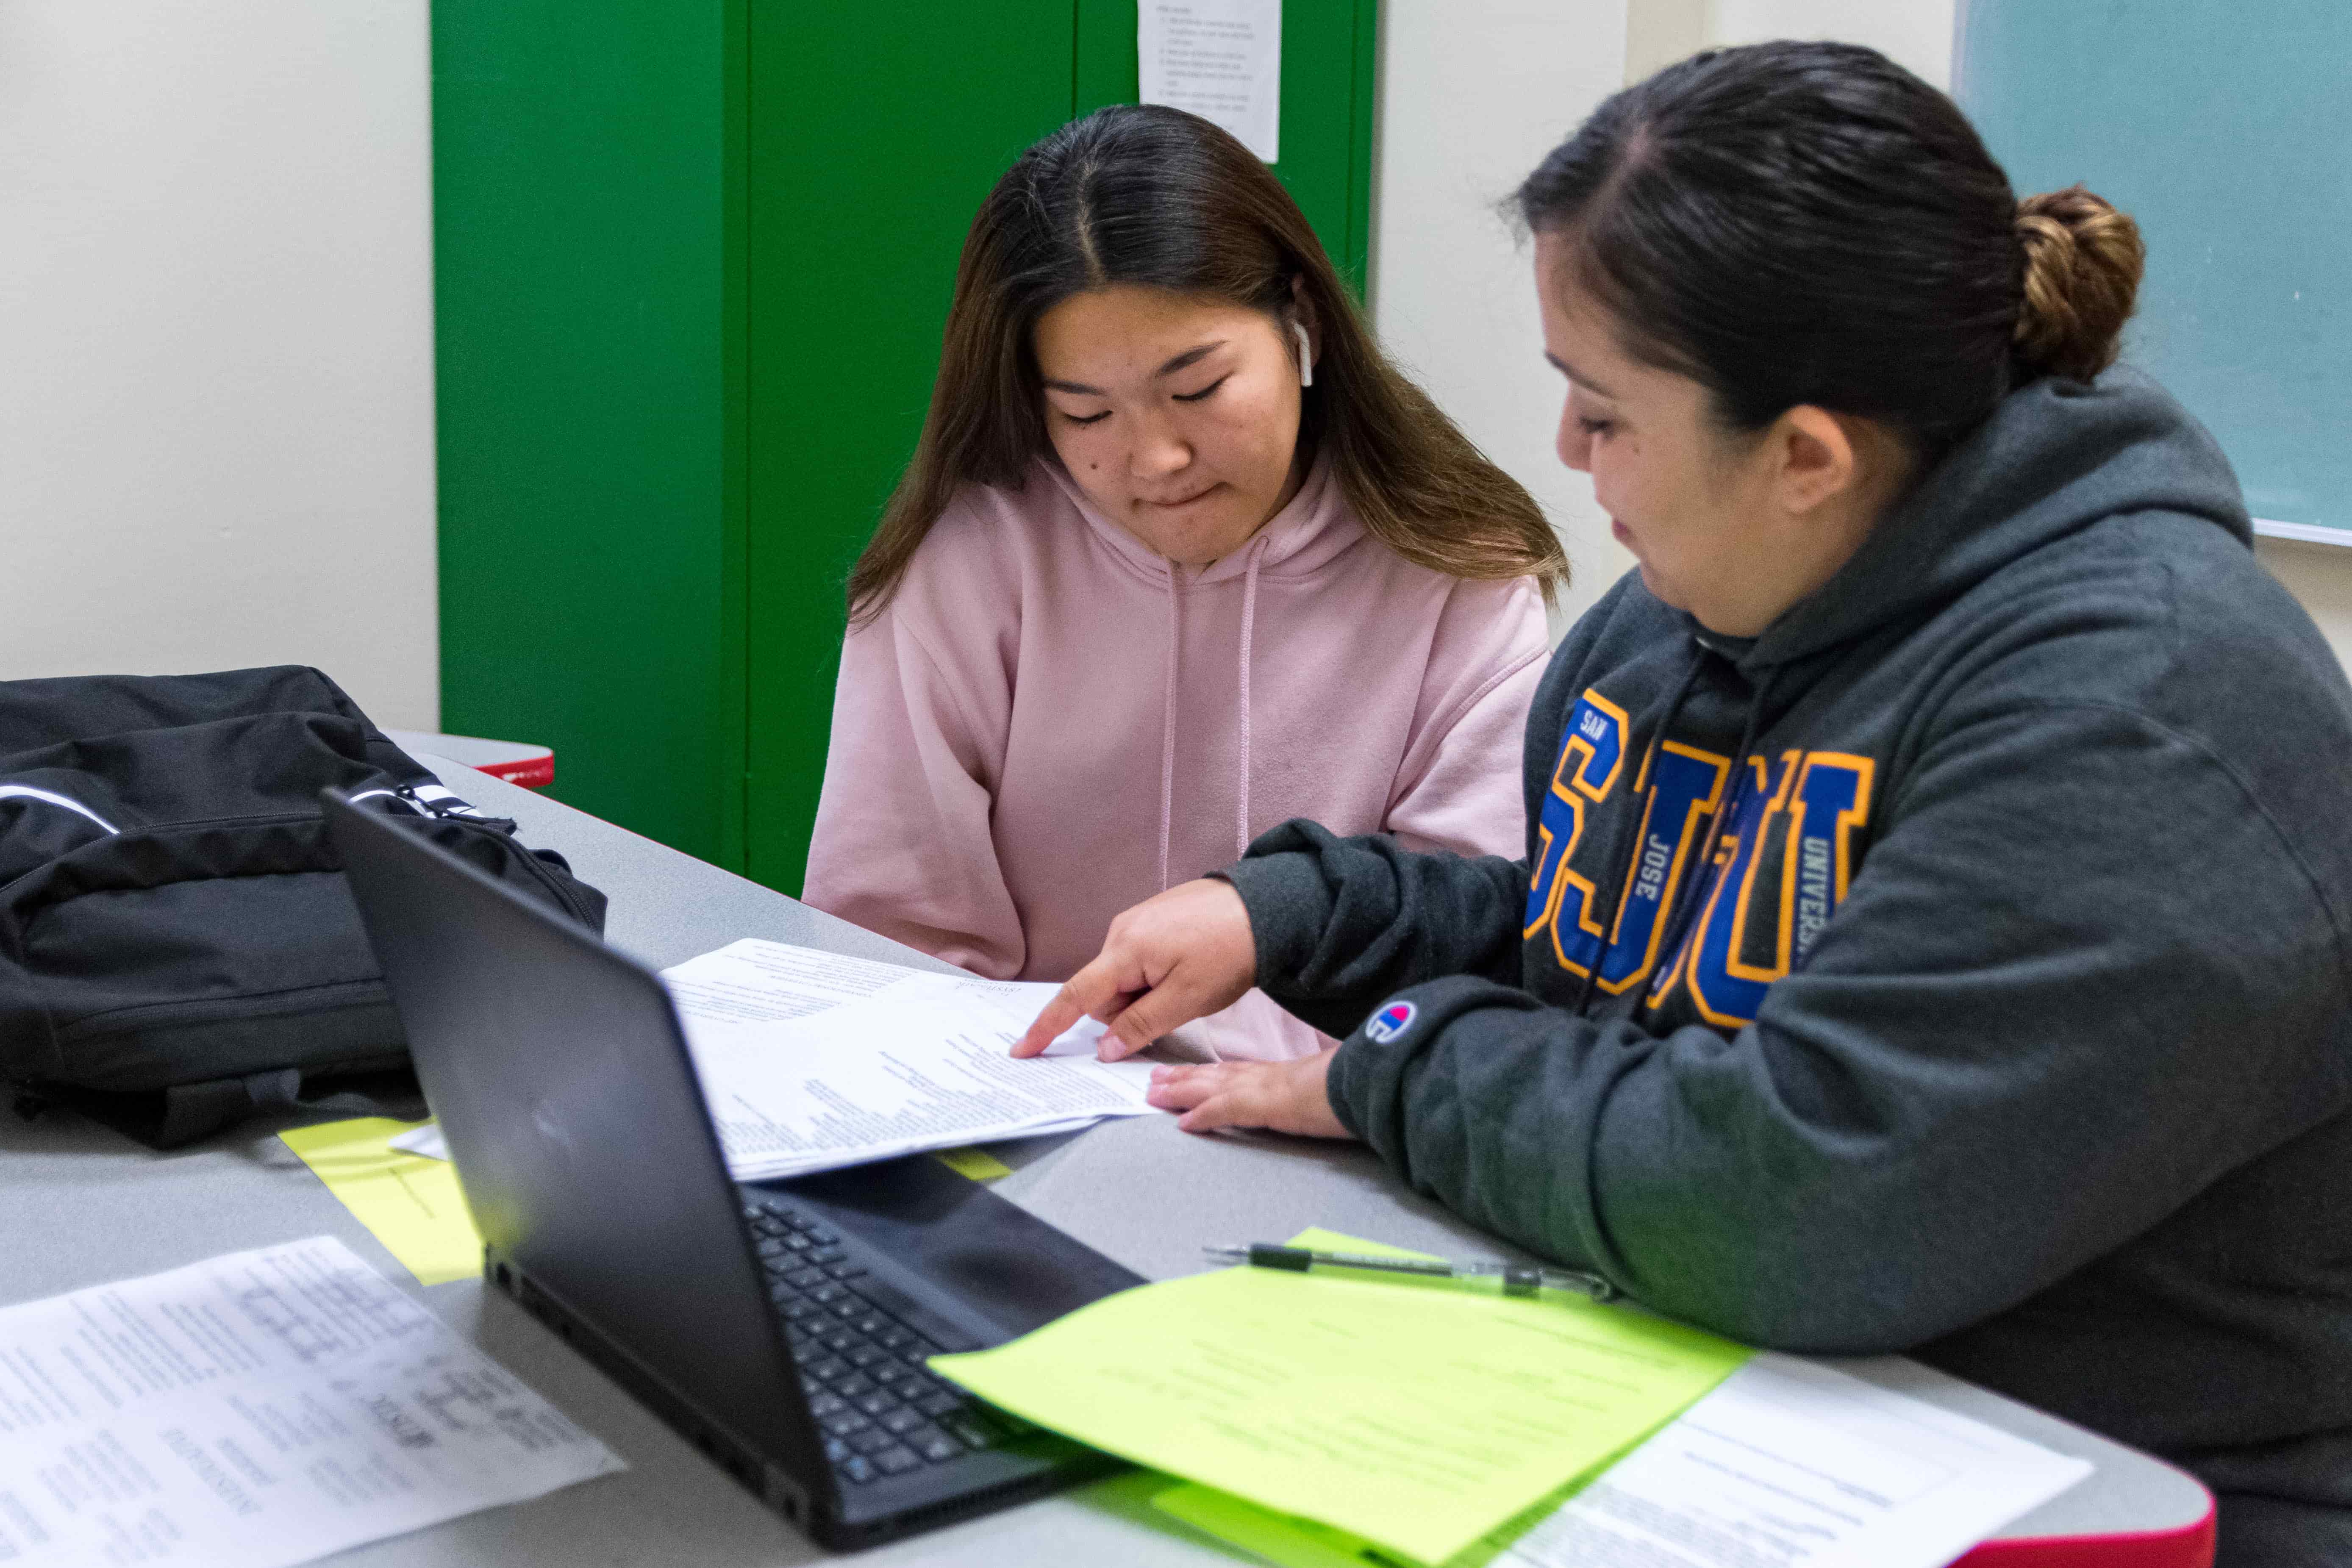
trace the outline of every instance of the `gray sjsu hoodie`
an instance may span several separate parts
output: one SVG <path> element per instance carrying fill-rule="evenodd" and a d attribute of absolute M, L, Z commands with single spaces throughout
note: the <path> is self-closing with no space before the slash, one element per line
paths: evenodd
<path fill-rule="evenodd" d="M 1250 909 L 1265 991 L 1344 1043 L 1328 1077 L 1334 1110 L 1414 1186 L 1533 1251 L 1601 1272 L 1649 1306 L 1759 1344 L 1833 1354 L 1903 1351 L 2185 1464 L 2220 1492 L 2223 1562 L 2352 1561 L 2352 689 L 2305 614 L 2254 562 L 2239 489 L 2213 441 L 2160 388 L 2121 370 L 2090 386 L 2047 379 L 2021 389 L 1930 474 L 1835 577 L 1751 641 L 1713 637 L 1626 578 L 1582 619 L 1554 658 L 1529 719 L 1526 860 L 1422 855 L 1295 821 L 1263 836 L 1226 875 Z"/>

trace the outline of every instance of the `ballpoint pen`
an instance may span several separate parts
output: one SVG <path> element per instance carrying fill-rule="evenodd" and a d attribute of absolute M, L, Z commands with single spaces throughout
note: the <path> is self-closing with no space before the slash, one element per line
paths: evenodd
<path fill-rule="evenodd" d="M 1243 1245 L 1206 1246 L 1203 1253 L 1217 1261 L 1301 1272 L 1315 1268 L 1352 1268 L 1432 1278 L 1498 1280 L 1505 1296 L 1531 1297 L 1545 1289 L 1570 1291 L 1601 1302 L 1620 1294 L 1607 1279 L 1589 1272 L 1552 1268 L 1483 1261 L 1464 1262 L 1325 1251 L 1265 1243 Z"/>

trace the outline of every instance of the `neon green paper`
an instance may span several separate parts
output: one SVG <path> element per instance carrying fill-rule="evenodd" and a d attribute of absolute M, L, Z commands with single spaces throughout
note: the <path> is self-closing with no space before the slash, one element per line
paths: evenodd
<path fill-rule="evenodd" d="M 1200 1530 L 1284 1568 L 1363 1568 L 1382 1563 L 1377 1550 L 1362 1538 L 1305 1520 L 1268 1511 L 1220 1490 L 1187 1482 L 1167 1489 L 1153 1499 L 1153 1506 Z"/>
<path fill-rule="evenodd" d="M 1682 1326 L 1577 1300 L 1517 1300 L 1440 1281 L 1433 1286 L 1383 1276 L 1234 1268 L 1121 1291 L 996 1350 L 932 1359 L 932 1367 L 1001 1406 L 1091 1445 L 1266 1508 L 1362 1537 L 1372 1545 L 1422 1563 L 1444 1563 L 1670 1419 L 1746 1361 L 1748 1349 Z M 1349 1250 L 1376 1250 L 1354 1239 L 1310 1230 L 1293 1244 Z"/>
<path fill-rule="evenodd" d="M 1361 1537 L 1294 1515 L 1274 1512 L 1222 1491 L 1186 1481 L 1157 1492 L 1152 1506 L 1210 1535 L 1286 1568 L 1422 1568 L 1381 1549 Z M 1509 1542 L 1553 1513 L 1616 1458 L 1612 1456 L 1447 1560 L 1442 1568 L 1479 1568 L 1502 1553 Z M 1318 1250 L 1429 1259 L 1432 1256 L 1315 1227 L 1290 1238 L 1288 1245 Z M 1412 1282 L 1440 1288 L 1461 1288 L 1433 1280 Z"/>
<path fill-rule="evenodd" d="M 480 1274 L 483 1243 L 468 1215 L 452 1163 L 390 1148 L 389 1140 L 420 1124 L 384 1118 L 364 1118 L 287 1130 L 279 1135 L 336 1196 L 423 1285 L 434 1285 Z"/>
<path fill-rule="evenodd" d="M 1012 1174 L 1012 1168 L 977 1146 L 936 1152 L 934 1158 L 973 1182 L 990 1182 Z"/>
<path fill-rule="evenodd" d="M 1427 1568 L 1409 1559 L 1402 1558 L 1357 1535 L 1293 1515 L 1278 1514 L 1213 1489 L 1186 1482 L 1161 1490 L 1152 1500 L 1154 1507 L 1202 1531 L 1285 1568 Z M 1605 1461 L 1438 1564 L 1436 1568 L 1484 1568 L 1506 1552 L 1512 1542 L 1548 1519 L 1609 1465 Z"/>

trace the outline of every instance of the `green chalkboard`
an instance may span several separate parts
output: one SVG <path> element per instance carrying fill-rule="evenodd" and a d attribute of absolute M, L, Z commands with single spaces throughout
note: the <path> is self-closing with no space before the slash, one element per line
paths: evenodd
<path fill-rule="evenodd" d="M 2352 542 L 2352 3 L 2322 0 L 1967 0 L 1959 16 L 1957 94 L 2021 194 L 2084 183 L 2137 217 L 2149 247 L 2139 315 L 2126 335 L 2126 355 L 2153 373 L 2214 431 L 2239 472 L 2252 512 L 2287 532 Z"/>

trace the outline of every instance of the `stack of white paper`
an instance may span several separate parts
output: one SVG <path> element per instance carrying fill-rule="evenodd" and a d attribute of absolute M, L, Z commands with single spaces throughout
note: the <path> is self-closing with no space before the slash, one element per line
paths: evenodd
<path fill-rule="evenodd" d="M 664 972 L 731 1173 L 738 1181 L 778 1179 L 933 1150 L 1076 1130 L 1108 1117 L 1146 1114 L 1150 1062 L 1100 1063 L 1092 1055 L 1103 1026 L 1083 1020 L 1038 1058 L 1014 1061 L 1007 1052 L 1058 988 L 1049 984 L 1000 982 L 925 972 L 755 939 L 745 939 Z M 394 1147 L 437 1159 L 449 1158 L 440 1130 L 430 1124 L 391 1140 Z"/>
<path fill-rule="evenodd" d="M 625 1468 L 616 1456 L 328 1237 L 215 1258 L 163 1274 L 0 1310 L 0 1562 L 39 1568 L 155 1563 L 278 1568 Z"/>
<path fill-rule="evenodd" d="M 2091 1465 L 1958 1415 L 1794 1357 L 1764 1352 L 1495 1558 L 1495 1568 L 1930 1568 L 1944 1563 L 2091 1473 Z"/>
<path fill-rule="evenodd" d="M 1043 1058 L 1015 1061 L 1007 1053 L 1057 987 L 929 973 L 747 938 L 665 972 L 730 1170 L 739 1180 L 776 1179 L 932 1150 L 1067 1130 L 1107 1117 L 1146 1114 L 1150 1062 L 1101 1063 L 1092 1054 L 1100 1026 L 1074 1028 Z"/>

